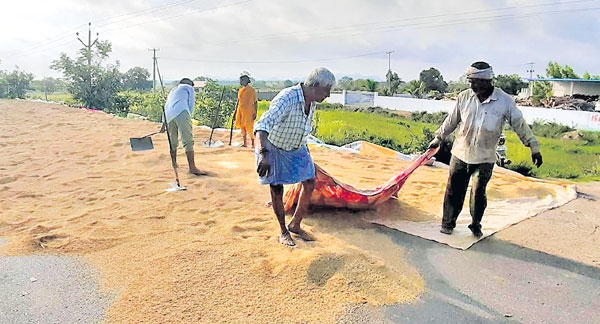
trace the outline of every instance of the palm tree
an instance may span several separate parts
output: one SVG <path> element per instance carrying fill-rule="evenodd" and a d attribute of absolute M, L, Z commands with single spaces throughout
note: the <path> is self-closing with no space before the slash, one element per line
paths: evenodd
<path fill-rule="evenodd" d="M 415 98 L 422 98 L 425 93 L 426 86 L 424 82 L 416 80 L 411 80 L 407 85 L 405 89 L 406 92 L 410 94 Z"/>
<path fill-rule="evenodd" d="M 366 79 L 364 85 L 363 85 L 366 89 L 367 91 L 372 92 L 377 92 L 378 82 L 375 81 L 370 79 Z"/>

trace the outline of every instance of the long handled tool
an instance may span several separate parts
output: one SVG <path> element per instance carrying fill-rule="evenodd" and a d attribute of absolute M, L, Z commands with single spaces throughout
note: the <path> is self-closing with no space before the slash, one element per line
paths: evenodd
<path fill-rule="evenodd" d="M 219 112 L 224 95 L 225 89 L 227 87 L 223 86 L 223 88 L 217 108 L 213 114 L 213 117 L 211 121 L 211 131 L 210 136 L 208 142 L 208 147 L 212 146 L 211 145 L 212 137 L 214 132 L 216 120 L 216 114 Z"/>
<path fill-rule="evenodd" d="M 130 143 L 132 151 L 137 151 L 150 150 L 154 148 L 153 145 L 151 137 L 153 135 L 160 133 L 160 131 L 159 131 L 137 138 L 130 138 Z"/>
<path fill-rule="evenodd" d="M 168 128 L 168 124 L 165 110 L 163 105 L 162 111 L 163 109 L 163 118 L 168 141 L 169 145 L 170 152 L 169 153 L 171 159 L 172 165 L 175 175 L 175 183 L 172 183 L 170 188 L 166 189 L 166 191 L 171 192 L 177 191 L 186 190 L 186 187 L 182 187 L 179 180 L 176 162 L 175 158 L 172 153 L 174 151 L 172 146 L 170 133 Z"/>
<path fill-rule="evenodd" d="M 238 109 L 239 100 L 240 99 L 236 100 L 235 108 L 233 114 L 231 124 L 229 142 L 229 146 L 231 146 L 232 142 L 232 136 L 234 125 L 236 118 L 237 111 Z"/>

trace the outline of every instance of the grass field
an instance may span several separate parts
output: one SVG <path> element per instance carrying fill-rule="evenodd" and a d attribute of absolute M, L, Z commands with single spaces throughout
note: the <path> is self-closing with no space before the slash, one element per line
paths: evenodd
<path fill-rule="evenodd" d="M 440 125 L 415 122 L 403 116 L 391 117 L 379 114 L 341 110 L 318 110 L 315 115 L 315 123 L 316 131 L 314 135 L 329 144 L 340 146 L 358 140 L 365 140 L 406 153 L 413 153 L 423 150 L 423 146 L 430 142 L 427 136 Z M 515 133 L 510 130 L 505 131 L 508 158 L 513 162 L 509 168 L 527 175 L 539 178 L 547 178 L 568 179 L 574 181 L 600 181 L 600 133 L 583 132 L 584 139 L 563 139 L 560 134 L 552 133 L 553 125 L 548 125 L 547 129 L 540 129 L 539 132 L 551 137 L 545 137 L 537 136 L 541 146 L 544 162 L 541 168 L 535 168 L 531 161 L 531 154 L 529 148 L 523 146 Z M 259 105 L 259 116 L 267 109 L 269 102 L 261 101 Z"/>
<path fill-rule="evenodd" d="M 74 102 L 73 97 L 71 94 L 65 93 L 50 93 L 46 94 L 43 92 L 31 92 L 27 94 L 27 98 L 32 99 L 38 99 L 56 102 L 66 103 L 67 104 L 71 104 Z"/>

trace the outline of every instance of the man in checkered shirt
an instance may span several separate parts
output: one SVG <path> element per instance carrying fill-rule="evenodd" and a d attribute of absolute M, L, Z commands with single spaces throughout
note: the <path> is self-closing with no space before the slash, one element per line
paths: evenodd
<path fill-rule="evenodd" d="M 278 242 L 288 246 L 295 246 L 291 233 L 306 241 L 313 241 L 314 237 L 300 227 L 301 220 L 308 212 L 309 203 L 315 184 L 315 168 L 306 145 L 306 139 L 312 130 L 312 118 L 316 102 L 321 102 L 330 95 L 331 88 L 335 85 L 335 77 L 328 69 L 320 67 L 312 71 L 303 83 L 284 89 L 272 100 L 269 108 L 255 124 L 254 129 L 258 144 L 255 149 L 257 172 L 259 176 L 259 184 L 269 184 L 273 209 L 279 223 L 281 234 Z M 293 184 L 299 182 L 303 185 L 296 208 L 290 223 L 286 226 L 283 199 L 284 184 Z"/>

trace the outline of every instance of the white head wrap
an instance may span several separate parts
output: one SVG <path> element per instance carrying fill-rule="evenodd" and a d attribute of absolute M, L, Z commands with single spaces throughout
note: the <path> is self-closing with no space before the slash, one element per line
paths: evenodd
<path fill-rule="evenodd" d="M 484 69 L 478 69 L 474 67 L 470 66 L 469 66 L 466 71 L 465 73 L 467 78 L 473 78 L 490 80 L 493 79 L 493 71 L 491 67 Z"/>

